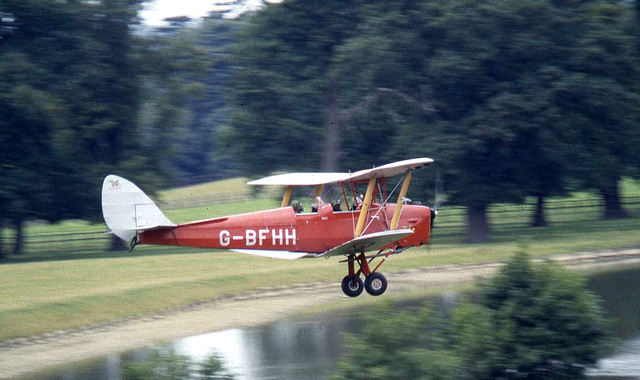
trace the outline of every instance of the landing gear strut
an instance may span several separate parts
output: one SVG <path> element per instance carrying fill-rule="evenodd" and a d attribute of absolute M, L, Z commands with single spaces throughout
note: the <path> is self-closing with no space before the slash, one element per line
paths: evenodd
<path fill-rule="evenodd" d="M 371 296 L 377 296 L 383 294 L 387 288 L 387 281 L 384 275 L 376 271 L 386 259 L 395 250 L 391 250 L 385 254 L 379 253 L 371 257 L 367 257 L 362 251 L 357 257 L 355 254 L 350 254 L 347 259 L 349 274 L 342 279 L 342 289 L 345 294 L 350 297 L 356 297 L 360 295 L 364 288 Z M 380 256 L 384 257 L 372 271 L 369 265 L 375 258 Z M 360 277 L 360 273 L 366 277 L 364 283 Z M 356 272 L 355 267 L 356 261 L 360 267 Z"/>

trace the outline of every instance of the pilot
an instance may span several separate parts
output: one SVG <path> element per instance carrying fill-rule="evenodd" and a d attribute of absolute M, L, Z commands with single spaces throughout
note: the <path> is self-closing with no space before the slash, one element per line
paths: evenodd
<path fill-rule="evenodd" d="M 296 213 L 302 213 L 303 211 L 303 207 L 300 201 L 296 200 L 293 200 L 291 204 L 292 207 Z"/>
<path fill-rule="evenodd" d="M 331 203 L 334 212 L 335 211 L 341 211 L 341 208 L 342 202 L 340 198 L 338 198 L 338 199 L 332 202 Z"/>
<path fill-rule="evenodd" d="M 324 203 L 319 195 L 315 198 L 315 202 L 311 205 L 311 212 L 318 212 L 319 206 Z"/>

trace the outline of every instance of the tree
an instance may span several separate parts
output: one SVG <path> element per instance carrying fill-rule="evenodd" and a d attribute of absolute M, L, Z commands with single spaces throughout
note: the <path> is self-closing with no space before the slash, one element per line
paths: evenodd
<path fill-rule="evenodd" d="M 525 253 L 518 253 L 484 289 L 481 304 L 491 314 L 493 342 L 490 354 L 500 359 L 491 368 L 491 377 L 520 377 L 541 379 L 574 378 L 582 376 L 587 368 L 596 364 L 598 358 L 602 356 L 607 347 L 605 328 L 606 322 L 596 297 L 585 289 L 584 279 L 550 262 L 533 266 Z M 473 355 L 466 359 L 472 362 L 477 358 Z M 475 331 L 470 334 L 473 340 L 474 334 L 486 332 Z M 463 317 L 459 322 L 463 324 L 473 321 L 465 321 Z M 461 335 L 461 340 L 468 339 Z"/>
<path fill-rule="evenodd" d="M 429 306 L 401 311 L 387 303 L 370 310 L 364 322 L 364 329 L 356 335 L 347 335 L 345 341 L 348 350 L 346 355 L 338 364 L 339 372 L 335 379 L 424 379 L 426 374 L 438 374 L 432 378 L 438 379 L 455 378 L 460 361 L 447 350 L 448 328 L 440 315 Z"/>
<path fill-rule="evenodd" d="M 172 75 L 181 77 L 183 84 L 175 87 L 179 89 L 191 89 L 177 99 L 183 99 L 181 107 L 188 110 L 187 117 L 176 120 L 181 133 L 176 134 L 177 140 L 174 145 L 174 153 L 171 163 L 174 170 L 182 176 L 196 177 L 201 176 L 222 178 L 237 174 L 237 168 L 234 161 L 235 157 L 222 149 L 216 137 L 225 124 L 225 102 L 222 89 L 230 71 L 230 60 L 231 46 L 237 32 L 245 23 L 245 19 L 224 19 L 219 15 L 206 18 L 195 30 L 183 30 L 178 36 L 174 36 L 171 40 L 175 40 L 173 48 L 176 52 L 180 51 L 184 54 L 185 43 L 194 47 L 190 61 L 201 61 L 200 65 L 194 65 L 194 75 L 187 77 L 184 70 L 174 70 Z M 153 108 L 162 107 L 164 103 L 163 99 L 157 99 Z M 187 61 L 183 55 L 182 61 Z"/>
<path fill-rule="evenodd" d="M 0 209 L 0 226 L 11 224 L 16 231 L 15 254 L 22 249 L 22 228 L 25 220 L 40 219 L 56 222 L 64 218 L 96 218 L 100 214 L 98 196 L 95 190 L 105 174 L 116 169 L 154 171 L 140 148 L 137 126 L 140 89 L 136 62 L 139 46 L 130 29 L 137 21 L 138 0 L 63 2 L 51 0 L 31 1 L 6 0 L 0 4 L 0 12 L 3 16 L 0 31 L 0 134 L 3 146 L 0 158 L 3 174 L 0 180 L 0 195 L 3 205 Z"/>
<path fill-rule="evenodd" d="M 394 160 L 407 158 L 407 150 L 418 156 L 432 156 L 431 144 L 413 135 L 402 141 L 398 141 L 403 132 L 414 126 L 427 124 L 438 111 L 434 103 L 431 85 L 423 70 L 429 56 L 429 46 L 419 39 L 420 25 L 425 21 L 416 5 L 408 2 L 397 1 L 370 4 L 362 9 L 363 15 L 356 32 L 335 49 L 331 75 L 336 78 L 335 85 L 343 122 L 341 133 L 344 147 L 343 157 L 354 167 L 365 167 L 375 164 L 381 164 Z M 415 143 L 419 145 L 414 149 L 410 149 Z"/>
<path fill-rule="evenodd" d="M 632 174 L 638 136 L 637 64 L 631 44 L 631 10 L 618 3 L 602 1 L 482 1 L 456 0 L 447 2 L 411 2 L 403 1 L 312 5 L 305 1 L 293 1 L 269 8 L 252 19 L 236 50 L 236 71 L 230 83 L 231 118 L 227 136 L 237 153 L 250 151 L 254 154 L 241 158 L 253 175 L 288 166 L 309 167 L 322 160 L 324 170 L 336 170 L 341 158 L 352 167 L 375 164 L 409 156 L 432 156 L 441 164 L 449 202 L 467 206 L 467 242 L 481 242 L 489 239 L 488 207 L 494 203 L 510 202 L 521 203 L 530 196 L 538 199 L 532 225 L 545 225 L 544 199 L 564 194 L 578 186 L 601 191 L 609 210 L 616 210 L 617 184 L 622 175 Z M 423 197 L 432 186 L 417 178 Z M 339 14 L 326 18 L 339 8 Z"/>
<path fill-rule="evenodd" d="M 3 170 L 0 186 L 3 206 L 0 210 L 0 225 L 12 227 L 16 230 L 12 253 L 21 253 L 23 245 L 23 222 L 30 219 L 41 219 L 56 221 L 71 214 L 70 205 L 86 205 L 79 193 L 66 194 L 65 181 L 77 179 L 72 173 L 72 163 L 64 157 L 69 144 L 63 142 L 64 121 L 68 111 L 65 99 L 57 91 L 56 75 L 65 76 L 61 64 L 62 56 L 72 53 L 65 51 L 55 51 L 55 47 L 46 45 L 47 37 L 54 33 L 55 27 L 42 20 L 49 16 L 68 27 L 72 22 L 66 9 L 52 2 L 4 2 L 0 11 L 8 15 L 2 20 L 10 20 L 10 25 L 4 28 L 8 32 L 0 42 L 0 124 L 0 137 L 3 147 L 0 153 L 0 164 Z M 68 35 L 60 34 L 60 39 L 72 45 L 77 41 Z M 63 195 L 68 202 L 59 202 Z M 43 60 L 43 56 L 50 57 L 50 61 Z"/>
<path fill-rule="evenodd" d="M 442 3 L 393 3 L 373 9 L 360 32 L 339 47 L 338 64 L 344 65 L 343 72 L 355 73 L 342 82 L 342 92 L 354 100 L 382 85 L 427 99 L 431 113 L 421 113 L 397 102 L 384 111 L 398 128 L 387 128 L 387 135 L 395 139 L 395 149 L 420 155 L 429 148 L 438 162 L 443 163 L 449 201 L 467 206 L 467 242 L 480 242 L 489 239 L 489 223 L 485 213 L 490 204 L 502 202 L 521 202 L 529 195 L 539 199 L 532 225 L 546 225 L 543 209 L 545 197 L 566 194 L 570 183 L 581 182 L 586 187 L 604 189 L 606 203 L 614 207 L 617 197 L 617 181 L 629 166 L 631 146 L 637 145 L 637 97 L 632 90 L 637 84 L 628 24 L 629 10 L 620 5 L 607 2 L 496 1 L 478 2 L 461 0 Z M 370 119 L 381 120 L 379 108 L 369 113 L 365 134 L 378 128 Z"/>
<path fill-rule="evenodd" d="M 150 36 L 145 42 L 146 48 L 140 53 L 140 73 L 144 100 L 141 106 L 140 128 L 144 137 L 141 142 L 148 155 L 153 161 L 153 166 L 159 168 L 164 179 L 170 178 L 173 173 L 184 173 L 199 174 L 197 166 L 201 171 L 206 164 L 207 146 L 211 144 L 212 126 L 197 120 L 193 110 L 197 102 L 205 102 L 205 95 L 209 87 L 203 82 L 203 78 L 210 66 L 206 49 L 197 42 L 198 33 L 191 29 L 185 29 L 169 36 L 161 33 Z"/>
<path fill-rule="evenodd" d="M 605 355 L 608 344 L 605 332 L 605 319 L 596 297 L 585 289 L 583 279 L 550 262 L 533 265 L 526 254 L 520 252 L 506 264 L 492 280 L 481 288 L 480 300 L 476 305 L 463 300 L 444 320 L 427 305 L 419 311 L 411 310 L 402 311 L 388 305 L 374 310 L 367 315 L 362 332 L 347 337 L 347 355 L 339 364 L 338 379 L 381 378 L 450 379 L 504 378 L 509 379 L 570 379 L 582 377 L 585 370 L 596 363 L 597 359 Z"/>
<path fill-rule="evenodd" d="M 566 137 L 572 149 L 568 150 L 570 166 L 573 176 L 582 187 L 597 190 L 604 199 L 604 219 L 624 218 L 627 214 L 623 209 L 619 199 L 619 182 L 622 176 L 635 174 L 633 162 L 638 150 L 640 125 L 638 115 L 640 100 L 637 91 L 639 85 L 638 54 L 634 47 L 631 10 L 620 4 L 593 1 L 584 6 L 577 24 L 582 26 L 583 31 L 575 41 L 575 46 L 568 58 L 567 66 L 571 68 L 570 73 L 557 83 L 555 101 L 561 108 L 564 119 L 560 126 L 571 133 Z"/>
<path fill-rule="evenodd" d="M 468 206 L 468 226 L 467 241 L 485 241 L 488 237 L 489 227 L 485 212 L 489 204 L 500 202 L 520 202 L 529 194 L 541 198 L 563 192 L 565 182 L 561 158 L 556 149 L 561 141 L 554 127 L 560 116 L 552 102 L 553 81 L 563 74 L 560 66 L 566 43 L 562 39 L 562 25 L 568 25 L 567 16 L 546 2 L 471 2 L 462 0 L 443 3 L 418 3 L 394 2 L 372 9 L 362 30 L 340 47 L 337 66 L 345 73 L 353 73 L 342 82 L 343 93 L 353 102 L 378 87 L 390 87 L 407 98 L 421 101 L 387 101 L 383 109 L 387 116 L 384 121 L 396 127 L 386 127 L 387 142 L 391 139 L 397 152 L 433 155 L 444 169 L 444 178 L 448 185 L 450 201 Z M 369 112 L 377 120 L 383 119 L 379 115 Z M 538 223 L 545 224 L 539 212 Z"/>
<path fill-rule="evenodd" d="M 334 77 L 331 67 L 336 47 L 349 36 L 353 35 L 361 17 L 360 11 L 363 1 L 325 1 L 321 3 L 305 0 L 270 5 L 250 18 L 248 27 L 240 33 L 234 50 L 233 71 L 227 86 L 230 108 L 229 127 L 224 133 L 228 149 L 234 150 L 249 174 L 262 174 L 284 167 L 301 169 L 320 166 L 325 170 L 334 171 L 339 169 L 341 154 L 339 135 L 344 123 L 337 85 L 341 78 Z"/>

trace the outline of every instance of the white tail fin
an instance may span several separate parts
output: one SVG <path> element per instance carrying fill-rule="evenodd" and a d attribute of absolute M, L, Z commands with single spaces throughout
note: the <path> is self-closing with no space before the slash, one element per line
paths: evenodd
<path fill-rule="evenodd" d="M 104 219 L 108 227 L 116 236 L 130 244 L 133 242 L 138 231 L 161 227 L 171 227 L 176 226 L 162 212 L 152 200 L 141 190 L 133 183 L 124 178 L 114 175 L 108 175 L 104 180 L 102 190 L 102 210 Z"/>

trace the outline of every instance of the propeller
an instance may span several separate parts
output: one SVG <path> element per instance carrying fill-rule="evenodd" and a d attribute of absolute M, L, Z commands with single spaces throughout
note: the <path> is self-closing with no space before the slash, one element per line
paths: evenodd
<path fill-rule="evenodd" d="M 445 193 L 444 184 L 439 171 L 438 171 L 436 176 L 435 189 L 435 197 L 433 206 L 432 210 L 431 223 L 431 229 L 434 225 L 434 220 L 438 214 L 438 210 L 446 201 L 446 197 Z"/>
<path fill-rule="evenodd" d="M 444 184 L 441 176 L 439 170 L 437 173 L 435 187 L 435 191 L 434 210 L 436 211 L 446 202 L 446 198 Z"/>

